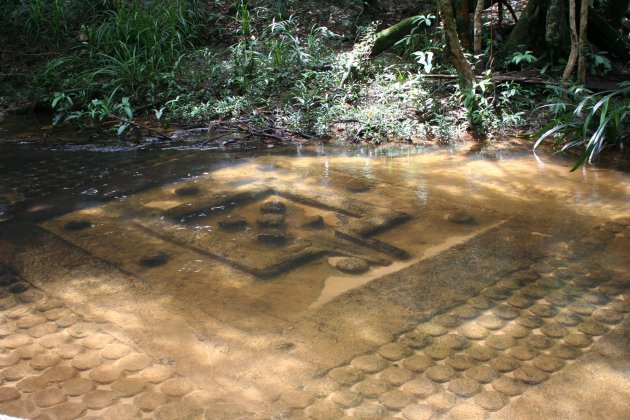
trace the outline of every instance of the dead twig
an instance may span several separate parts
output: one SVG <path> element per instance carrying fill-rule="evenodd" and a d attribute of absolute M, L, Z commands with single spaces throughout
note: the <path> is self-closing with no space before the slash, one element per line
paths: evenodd
<path fill-rule="evenodd" d="M 262 117 L 266 121 L 266 125 L 254 122 L 250 118 L 230 121 L 217 121 L 213 122 L 206 127 L 196 127 L 188 129 L 180 130 L 172 134 L 178 136 L 195 133 L 211 133 L 213 132 L 229 134 L 243 134 L 245 138 L 256 137 L 262 139 L 268 139 L 280 142 L 292 142 L 299 138 L 306 139 L 312 139 L 313 137 L 304 133 L 288 129 L 277 127 L 276 120 L 266 115 Z M 216 138 L 210 139 L 215 141 Z M 204 141 L 206 144 L 209 140 Z"/>

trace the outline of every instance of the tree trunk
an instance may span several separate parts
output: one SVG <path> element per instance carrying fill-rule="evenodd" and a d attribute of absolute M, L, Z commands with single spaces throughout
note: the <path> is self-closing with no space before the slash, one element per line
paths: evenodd
<path fill-rule="evenodd" d="M 526 7 L 522 13 L 519 20 L 506 40 L 500 47 L 495 60 L 499 65 L 506 62 L 510 55 L 515 52 L 522 52 L 526 50 L 533 51 L 534 55 L 539 56 L 548 53 L 545 34 L 556 36 L 547 24 L 554 21 L 548 17 L 551 1 L 543 0 L 529 0 Z M 587 29 L 588 39 L 613 56 L 627 61 L 630 53 L 630 49 L 623 36 L 616 30 L 593 8 L 589 6 L 587 15 L 588 21 Z M 569 45 L 570 33 L 566 24 L 567 31 L 567 45 Z M 557 42 L 550 39 L 552 46 Z M 564 16 L 563 21 L 568 21 L 568 17 Z M 628 1 L 626 0 L 609 0 L 613 1 Z M 580 3 L 576 1 L 578 8 Z M 583 39 L 586 43 L 586 35 Z M 558 52 L 558 56 L 563 56 Z"/>
<path fill-rule="evenodd" d="M 589 9 L 588 0 L 582 0 L 580 14 L 579 36 L 578 45 L 578 82 L 583 85 L 585 84 L 586 70 L 586 59 L 585 54 L 587 39 L 587 29 L 588 15 Z"/>
<path fill-rule="evenodd" d="M 608 21 L 593 8 L 589 6 L 588 19 L 588 38 L 600 47 L 619 59 L 627 61 L 630 54 L 630 49 L 622 34 L 607 22 Z"/>
<path fill-rule="evenodd" d="M 472 24 L 471 19 L 472 13 L 472 9 L 470 0 L 451 0 L 452 12 L 454 14 L 459 41 L 462 48 L 466 50 L 472 51 Z"/>
<path fill-rule="evenodd" d="M 572 74 L 577 60 L 578 50 L 578 36 L 576 24 L 576 0 L 569 0 L 569 20 L 571 40 L 571 47 L 570 54 L 568 59 L 567 64 L 563 73 L 563 79 L 567 80 Z"/>
<path fill-rule="evenodd" d="M 567 24 L 567 20 L 566 0 L 550 0 L 545 22 L 545 34 L 546 52 L 549 53 L 551 63 L 555 62 L 562 57 L 566 57 L 570 43 L 569 28 Z"/>
<path fill-rule="evenodd" d="M 482 52 L 482 30 L 483 26 L 482 15 L 484 8 L 484 0 L 477 0 L 477 4 L 475 9 L 474 18 L 474 54 L 479 56 Z"/>
<path fill-rule="evenodd" d="M 460 85 L 467 90 L 472 88 L 475 77 L 470 64 L 464 55 L 457 33 L 456 24 L 451 5 L 450 0 L 437 0 L 438 8 L 444 27 L 447 50 L 460 79 Z"/>
<path fill-rule="evenodd" d="M 392 26 L 379 32 L 374 46 L 372 52 L 372 56 L 376 56 L 392 47 L 397 42 L 409 34 L 410 34 L 413 28 L 413 20 L 421 15 L 426 15 L 435 11 L 435 1 L 422 1 L 422 5 L 408 10 L 413 11 L 414 16 L 407 18 Z M 484 10 L 490 7 L 498 2 L 498 0 L 484 0 Z M 516 15 L 511 5 L 509 9 L 516 21 Z M 506 5 L 510 5 L 504 0 L 502 0 Z"/>
<path fill-rule="evenodd" d="M 371 56 L 376 56 L 389 49 L 406 36 L 409 35 L 414 27 L 414 22 L 417 18 L 417 16 L 413 16 L 405 19 L 390 27 L 381 31 L 376 34 L 376 40 L 372 49 Z"/>
<path fill-rule="evenodd" d="M 548 0 L 529 0 L 517 23 L 506 40 L 498 50 L 495 62 L 500 65 L 506 61 L 513 52 L 522 52 L 528 50 L 532 51 L 536 54 L 541 53 L 541 46 L 545 45 L 544 31 L 548 6 Z"/>

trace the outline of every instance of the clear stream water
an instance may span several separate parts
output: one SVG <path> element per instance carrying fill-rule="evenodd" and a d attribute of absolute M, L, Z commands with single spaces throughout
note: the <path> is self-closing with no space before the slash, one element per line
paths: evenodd
<path fill-rule="evenodd" d="M 591 167 L 570 173 L 571 161 L 523 151 L 502 151 L 467 153 L 453 149 L 430 150 L 401 145 L 379 148 L 320 145 L 295 145 L 282 148 L 247 152 L 219 153 L 202 150 L 110 151 L 106 146 L 87 152 L 85 146 L 68 145 L 51 147 L 49 143 L 5 143 L 0 144 L 0 220 L 35 223 L 131 273 L 146 272 L 143 260 L 166 254 L 178 260 L 180 251 L 190 248 L 204 257 L 241 270 L 242 275 L 278 272 L 278 280 L 263 285 L 261 289 L 273 289 L 297 274 L 313 278 L 304 297 L 298 289 L 281 286 L 268 296 L 284 301 L 295 292 L 300 305 L 278 309 L 282 319 L 290 319 L 310 307 L 318 306 L 343 292 L 417 261 L 437 254 L 509 219 L 526 220 L 526 229 L 552 235 L 573 235 L 580 229 L 588 237 L 597 226 L 628 215 L 630 198 L 630 174 L 616 170 Z M 367 243 L 341 239 L 334 232 L 359 220 L 378 218 L 375 238 L 408 254 L 403 258 Z M 356 254 L 373 260 L 386 259 L 388 264 L 371 264 L 369 272 L 353 277 L 334 268 L 338 258 Z M 260 224 L 261 203 L 269 200 L 282 202 L 289 207 L 280 226 L 264 226 Z M 198 263 L 184 260 L 158 268 L 172 270 L 175 274 L 194 270 Z M 222 229 L 220 225 L 227 218 L 245 218 L 246 228 Z M 314 241 L 325 248 L 321 256 L 307 250 L 302 262 L 299 250 Z M 322 225 L 316 229 L 301 228 L 307 218 L 322 216 Z M 403 213 L 405 220 L 390 222 L 382 214 L 386 210 Z M 157 246 L 135 248 L 148 231 Z M 126 228 L 129 246 L 120 248 L 120 237 L 111 233 Z M 87 221 L 91 228 L 75 231 L 71 223 Z M 375 208 L 352 208 L 353 200 Z M 295 251 L 294 260 L 282 262 L 282 257 Z M 247 196 L 225 199 L 237 191 Z M 117 240 L 108 243 L 108 234 Z"/>
<path fill-rule="evenodd" d="M 57 249 L 66 249 L 55 264 L 79 267 L 84 257 L 73 257 L 76 248 L 114 270 L 140 280 L 147 288 L 139 295 L 123 283 L 102 280 L 88 268 L 65 279 L 61 271 L 34 263 L 55 249 L 21 242 L 21 261 L 0 260 L 9 267 L 23 267 L 34 283 L 46 277 L 43 290 L 108 318 L 150 355 L 157 355 L 204 390 L 220 382 L 223 396 L 230 393 L 248 401 L 279 401 L 262 390 L 267 386 L 296 386 L 298 366 L 315 349 L 300 350 L 299 341 L 285 342 L 291 331 L 304 331 L 316 338 L 319 329 L 305 326 L 353 292 L 397 275 L 454 250 L 471 261 L 491 248 L 503 253 L 518 249 L 531 238 L 541 238 L 554 245 L 532 251 L 568 270 L 605 270 L 618 277 L 628 276 L 630 247 L 630 173 L 619 168 L 589 167 L 570 173 L 571 160 L 525 151 L 468 151 L 460 149 L 427 149 L 397 146 L 379 148 L 300 144 L 250 152 L 221 152 L 202 150 L 115 150 L 105 147 L 66 145 L 35 139 L 36 135 L 18 135 L 19 128 L 4 125 L 0 143 L 0 226 L 13 233 L 22 226 L 33 226 L 61 240 Z M 380 340 L 362 328 L 361 314 L 357 312 L 356 327 L 340 326 L 337 333 L 375 344 Z M 468 277 L 456 258 L 440 267 L 441 274 L 449 278 Z M 495 235 L 506 242 L 485 243 L 482 239 Z M 328 359 L 335 360 L 342 351 L 333 347 Z M 318 357 L 326 359 L 327 346 L 322 342 Z M 9 249 L 18 238 L 3 238 Z M 88 300 L 78 291 L 87 286 Z M 289 356 L 277 356 L 278 349 L 289 352 Z M 382 309 L 373 302 L 375 314 Z"/>

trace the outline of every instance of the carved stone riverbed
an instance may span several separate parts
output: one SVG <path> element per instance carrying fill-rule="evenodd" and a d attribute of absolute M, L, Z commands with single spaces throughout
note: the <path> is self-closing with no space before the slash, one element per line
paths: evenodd
<path fill-rule="evenodd" d="M 449 151 L 431 152 L 403 149 L 294 148 L 255 155 L 221 155 L 190 151 L 148 152 L 138 155 L 46 151 L 50 158 L 37 160 L 23 150 L 2 146 L 0 198 L 0 401 L 0 413 L 25 418 L 228 418 L 452 418 L 594 418 L 621 419 L 630 417 L 630 295 L 630 174 L 594 168 L 569 174 L 570 163 L 526 155 L 477 157 Z"/>

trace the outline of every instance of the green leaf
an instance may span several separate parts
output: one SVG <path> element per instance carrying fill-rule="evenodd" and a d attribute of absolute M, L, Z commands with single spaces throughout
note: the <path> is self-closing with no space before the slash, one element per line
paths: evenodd
<path fill-rule="evenodd" d="M 52 108 L 54 109 L 59 101 L 63 98 L 63 95 L 59 94 L 55 94 L 55 97 L 52 102 Z"/>
<path fill-rule="evenodd" d="M 119 126 L 117 131 L 117 135 L 120 136 L 126 131 L 130 124 L 128 123 L 124 123 Z"/>
<path fill-rule="evenodd" d="M 553 134 L 567 127 L 567 125 L 565 124 L 561 124 L 552 128 L 546 132 L 541 136 L 539 138 L 536 142 L 533 147 L 533 149 L 536 149 L 540 143 Z"/>
<path fill-rule="evenodd" d="M 571 169 L 570 171 L 573 172 L 583 165 L 586 160 L 587 159 L 590 152 L 588 149 L 581 155 L 581 157 L 580 158 Z"/>
<path fill-rule="evenodd" d="M 157 122 L 158 120 L 159 122 L 162 117 L 163 113 L 165 109 L 165 107 L 163 107 L 158 110 L 156 108 L 154 111 Z"/>

